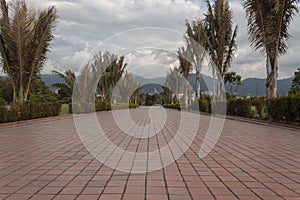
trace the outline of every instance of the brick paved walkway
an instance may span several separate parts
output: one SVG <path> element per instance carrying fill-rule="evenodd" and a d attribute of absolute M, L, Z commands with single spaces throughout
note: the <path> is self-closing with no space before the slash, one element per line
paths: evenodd
<path fill-rule="evenodd" d="M 300 133 L 286 128 L 263 126 L 237 121 L 227 120 L 220 138 L 215 148 L 205 159 L 199 159 L 198 153 L 210 120 L 208 116 L 201 116 L 200 128 L 194 142 L 184 155 L 174 163 L 162 170 L 141 174 L 133 174 L 117 171 L 105 166 L 90 155 L 81 143 L 75 128 L 73 119 L 63 119 L 12 127 L 0 128 L 0 199 L 72 199 L 129 200 L 152 199 L 156 200 L 167 199 L 176 200 L 197 199 L 300 199 Z M 107 132 L 108 136 L 115 144 L 119 143 L 121 147 L 127 143 L 126 148 L 135 151 L 156 150 L 161 144 L 166 144 L 174 133 L 181 113 L 173 110 L 167 110 L 168 119 L 166 125 L 160 133 L 148 139 L 130 139 L 124 134 L 115 134 L 120 132 L 113 122 L 111 112 L 102 112 L 98 114 L 99 122 Z M 147 108 L 140 108 L 130 111 L 133 119 L 141 125 L 148 125 Z"/>

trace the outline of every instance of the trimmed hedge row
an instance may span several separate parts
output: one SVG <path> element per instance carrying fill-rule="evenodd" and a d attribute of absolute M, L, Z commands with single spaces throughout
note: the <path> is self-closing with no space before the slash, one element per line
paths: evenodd
<path fill-rule="evenodd" d="M 213 113 L 220 114 L 225 114 L 225 109 L 227 106 L 226 114 L 243 117 L 253 118 L 254 117 L 258 117 L 263 119 L 268 118 L 272 120 L 277 122 L 284 121 L 288 123 L 300 122 L 300 95 L 297 96 L 284 96 L 272 99 L 267 100 L 263 98 L 247 99 L 242 99 L 232 98 L 227 100 L 227 102 L 217 101 L 214 102 L 214 106 L 210 105 L 212 104 L 210 98 L 204 97 L 195 102 L 191 105 L 191 109 L 204 112 L 212 112 L 212 106 L 214 109 Z M 165 104 L 164 107 L 174 109 L 180 109 L 180 104 Z"/>
<path fill-rule="evenodd" d="M 44 102 L 26 101 L 23 106 L 23 108 L 20 121 L 21 120 L 26 120 L 40 118 L 54 116 L 58 116 L 60 112 L 61 106 L 61 104 L 55 101 L 56 102 Z M 13 122 L 18 121 L 18 113 L 17 109 L 15 105 L 3 105 L 1 106 L 0 107 L 0 123 L 2 123 Z"/>
<path fill-rule="evenodd" d="M 181 105 L 179 104 L 164 104 L 163 107 L 165 108 L 174 109 L 181 110 Z"/>
<path fill-rule="evenodd" d="M 11 107 L 2 105 L 1 107 L 0 105 L 0 123 L 5 123 L 18 121 L 17 110 L 14 106 Z"/>
<path fill-rule="evenodd" d="M 69 103 L 69 112 L 72 113 L 73 113 L 73 107 L 71 106 L 76 106 L 75 110 L 77 114 L 82 113 L 89 113 L 94 111 L 98 112 L 103 111 L 109 111 L 113 109 L 115 110 L 122 109 L 131 108 L 135 108 L 139 107 L 139 104 L 115 104 L 111 105 L 111 103 L 102 101 L 98 101 L 93 105 L 91 105 L 83 103 L 73 103 L 75 104 Z M 94 110 L 92 106 L 96 106 Z"/>
<path fill-rule="evenodd" d="M 236 116 L 245 117 L 254 117 L 255 113 L 253 113 L 251 109 L 252 105 L 252 103 L 251 99 L 237 99 L 233 98 L 235 99 L 229 99 L 227 102 L 227 114 Z"/>
<path fill-rule="evenodd" d="M 300 119 L 300 96 L 284 96 L 276 98 L 267 100 L 267 109 L 268 113 L 272 118 L 273 120 L 278 122 L 281 121 L 285 121 L 289 123 L 292 122 L 299 121 Z"/>

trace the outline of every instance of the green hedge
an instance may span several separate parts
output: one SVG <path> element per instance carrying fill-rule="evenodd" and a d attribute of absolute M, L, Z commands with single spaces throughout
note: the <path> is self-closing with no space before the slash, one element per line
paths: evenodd
<path fill-rule="evenodd" d="M 0 123 L 4 123 L 18 121 L 17 113 L 17 109 L 13 106 L 10 107 L 2 105 L 1 107 L 0 105 Z"/>
<path fill-rule="evenodd" d="M 39 118 L 54 116 L 58 116 L 60 112 L 61 106 L 61 104 L 56 101 L 52 102 L 36 102 L 31 100 L 25 102 L 24 105 L 21 117 L 22 117 L 22 120 L 34 119 Z"/>
<path fill-rule="evenodd" d="M 163 107 L 165 108 L 174 109 L 181 110 L 181 105 L 179 104 L 164 104 Z"/>
<path fill-rule="evenodd" d="M 139 104 L 125 104 L 119 103 L 121 104 L 113 104 L 112 106 L 110 102 L 98 101 L 93 105 L 95 106 L 95 110 L 93 110 L 97 112 L 104 111 L 108 111 L 114 109 L 114 110 L 130 108 L 135 108 L 139 107 Z M 77 113 L 86 113 L 93 112 L 92 107 L 92 106 L 84 104 L 85 103 L 73 103 L 75 104 L 70 103 L 69 106 L 69 112 L 72 113 L 73 113 L 73 110 L 72 106 L 77 106 L 76 109 Z"/>
<path fill-rule="evenodd" d="M 109 102 L 105 102 L 101 101 L 99 103 L 98 101 L 95 105 L 96 112 L 103 111 L 108 111 L 112 109 L 110 108 L 112 108 L 110 103 Z"/>
<path fill-rule="evenodd" d="M 256 113 L 259 117 L 264 119 L 266 116 L 266 100 L 263 98 L 256 98 L 252 99 L 252 107 L 253 105 L 256 109 L 257 113 Z"/>
<path fill-rule="evenodd" d="M 245 117 L 254 117 L 255 113 L 251 111 L 252 103 L 251 99 L 240 99 L 232 98 L 227 101 L 227 114 L 236 116 Z"/>
<path fill-rule="evenodd" d="M 203 97 L 203 98 L 198 99 L 198 101 L 196 101 L 191 105 L 191 109 L 193 110 L 205 112 L 211 112 L 211 105 L 210 98 Z"/>
<path fill-rule="evenodd" d="M 40 118 L 54 116 L 58 116 L 60 112 L 61 106 L 61 104 L 57 102 L 42 102 L 26 101 L 23 106 L 23 108 L 21 116 L 21 120 L 26 120 Z M 17 109 L 16 106 L 12 105 L 4 105 L 0 106 L 0 123 L 4 123 L 18 121 Z"/>
<path fill-rule="evenodd" d="M 278 122 L 281 121 L 285 121 L 289 123 L 299 121 L 300 119 L 300 97 L 298 96 L 283 96 L 278 98 L 268 99 L 267 102 L 267 110 L 269 115 L 273 120 Z"/>

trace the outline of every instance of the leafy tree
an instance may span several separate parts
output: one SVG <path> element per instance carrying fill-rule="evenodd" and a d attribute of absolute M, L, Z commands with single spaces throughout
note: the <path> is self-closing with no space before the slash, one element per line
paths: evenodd
<path fill-rule="evenodd" d="M 173 95 L 174 94 L 178 99 L 178 95 L 180 90 L 181 82 L 183 81 L 181 77 L 178 69 L 174 68 L 175 69 L 170 69 L 170 72 L 167 74 L 165 86 L 164 88 L 166 93 L 169 94 L 171 101 L 172 105 L 174 100 Z"/>
<path fill-rule="evenodd" d="M 214 4 L 212 6 L 209 0 L 207 0 L 208 10 L 205 19 L 207 39 L 207 43 L 206 48 L 207 50 L 213 66 L 213 73 L 217 73 L 219 80 L 218 94 L 221 98 L 223 96 L 224 80 L 225 74 L 231 66 L 232 61 L 237 47 L 236 46 L 237 26 L 233 30 L 232 25 L 232 12 L 229 7 L 228 0 L 214 0 Z"/>
<path fill-rule="evenodd" d="M 242 85 L 241 76 L 235 72 L 227 72 L 224 77 L 224 83 L 227 84 L 225 83 L 230 83 L 231 91 L 230 89 L 231 93 L 231 96 L 233 96 L 233 86 L 239 87 L 238 86 Z"/>
<path fill-rule="evenodd" d="M 11 13 L 9 13 L 9 8 L 7 3 L 5 0 L 1 0 L 0 5 L 1 10 L 0 27 L 0 50 L 4 71 L 10 78 L 13 90 L 13 101 L 17 103 L 21 108 L 28 96 L 32 79 L 40 73 L 47 58 L 47 53 L 50 49 L 50 43 L 53 38 L 53 31 L 57 17 L 55 7 L 50 7 L 46 10 L 39 12 L 37 17 L 35 10 L 27 7 L 25 1 L 18 0 L 13 2 L 12 5 Z"/>
<path fill-rule="evenodd" d="M 119 98 L 120 102 L 124 103 L 128 103 L 133 96 L 134 102 L 135 103 L 137 103 L 138 92 L 139 92 L 138 88 L 140 87 L 139 83 L 135 80 L 134 79 L 132 73 L 126 72 L 124 76 L 121 79 L 116 86 L 117 87 L 115 91 Z"/>
<path fill-rule="evenodd" d="M 100 51 L 100 53 L 94 57 L 93 65 L 93 69 L 94 68 L 99 71 L 101 75 L 102 74 L 100 81 L 98 85 L 98 88 L 102 95 L 104 100 L 109 101 L 110 101 L 110 96 L 113 89 L 121 78 L 125 72 L 125 71 L 127 64 L 126 62 L 125 64 L 125 60 L 124 56 L 119 57 L 119 56 L 106 52 L 103 55 Z"/>
<path fill-rule="evenodd" d="M 179 70 L 180 74 L 182 74 L 184 78 L 185 98 L 185 106 L 188 107 L 188 98 L 189 94 L 188 93 L 189 89 L 189 85 L 188 78 L 189 74 L 192 69 L 192 65 L 190 61 L 191 59 L 191 54 L 190 50 L 183 47 L 182 47 L 177 51 L 178 55 L 179 64 Z"/>
<path fill-rule="evenodd" d="M 186 24 L 187 28 L 186 32 L 187 36 L 186 38 L 188 46 L 188 47 L 191 51 L 192 55 L 192 60 L 196 74 L 196 97 L 199 98 L 201 94 L 200 88 L 201 82 L 201 71 L 204 58 L 206 53 L 205 48 L 207 39 L 205 31 L 205 25 L 203 21 L 201 20 L 197 20 L 190 23 L 187 20 Z"/>
<path fill-rule="evenodd" d="M 299 93 L 300 95 L 300 68 L 298 68 L 298 69 L 294 74 L 294 78 L 292 82 L 292 85 L 290 90 L 290 94 L 292 94 Z"/>
<path fill-rule="evenodd" d="M 64 80 L 64 83 L 58 83 L 52 84 L 52 86 L 58 89 L 58 94 L 63 97 L 68 98 L 70 98 L 72 95 L 74 86 L 76 79 L 76 77 L 75 72 L 69 69 L 70 70 L 67 70 L 63 73 L 62 73 L 58 71 L 54 70 L 51 72 L 57 75 Z"/>
<path fill-rule="evenodd" d="M 277 90 L 278 68 L 278 59 L 280 55 L 285 53 L 287 49 L 287 45 L 286 42 L 290 36 L 288 32 L 290 23 L 295 15 L 298 11 L 297 4 L 300 0 L 243 0 L 244 8 L 247 13 L 249 38 L 256 50 L 261 50 L 265 54 L 267 59 L 266 63 L 267 75 L 266 87 L 267 91 L 267 97 L 270 98 L 277 97 Z"/>
<path fill-rule="evenodd" d="M 11 82 L 8 77 L 0 77 L 0 99 L 1 97 L 4 101 L 8 102 L 12 102 L 13 100 L 13 91 L 12 87 Z"/>

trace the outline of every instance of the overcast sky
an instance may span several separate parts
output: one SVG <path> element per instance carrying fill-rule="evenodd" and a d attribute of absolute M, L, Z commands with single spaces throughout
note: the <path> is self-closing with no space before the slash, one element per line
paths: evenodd
<path fill-rule="evenodd" d="M 193 0 L 189 1 L 181 0 L 28 0 L 28 3 L 35 8 L 44 9 L 51 5 L 56 5 L 59 17 L 51 52 L 46 66 L 43 73 L 49 73 L 53 68 L 62 71 L 70 68 L 76 71 L 78 71 L 82 63 L 92 54 L 98 51 L 102 51 L 106 48 L 111 51 L 117 50 L 113 53 L 123 53 L 126 57 L 126 61 L 129 65 L 129 69 L 138 75 L 146 77 L 163 76 L 170 67 L 176 67 L 177 65 L 175 52 L 180 45 L 179 36 L 185 33 L 185 18 L 190 21 L 201 18 L 206 11 L 206 6 L 203 0 Z M 246 24 L 245 13 L 239 1 L 231 0 L 230 6 L 234 14 L 234 24 L 238 24 L 239 30 L 237 41 L 238 47 L 238 51 L 231 70 L 236 71 L 244 78 L 254 77 L 265 78 L 266 74 L 265 63 L 265 58 L 259 52 L 255 52 L 250 46 L 246 29 Z M 296 69 L 300 67 L 299 63 L 300 53 L 300 20 L 298 15 L 290 27 L 290 32 L 292 36 L 288 44 L 289 48 L 287 54 L 280 57 L 280 61 L 279 74 L 280 78 L 291 77 Z M 159 27 L 164 29 L 139 29 L 144 27 Z"/>

